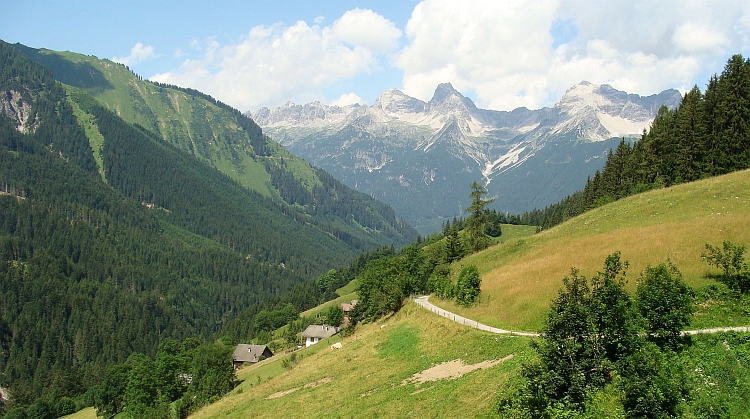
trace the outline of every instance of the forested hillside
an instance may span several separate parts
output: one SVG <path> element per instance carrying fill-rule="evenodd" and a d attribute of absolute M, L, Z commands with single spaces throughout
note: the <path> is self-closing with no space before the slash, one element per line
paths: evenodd
<path fill-rule="evenodd" d="M 603 169 L 588 180 L 584 189 L 543 210 L 527 214 L 532 223 L 547 228 L 593 208 L 635 193 L 750 168 L 750 64 L 750 60 L 736 54 L 727 63 L 722 73 L 711 78 L 704 93 L 696 86 L 685 94 L 678 108 L 672 110 L 662 107 L 654 120 L 650 129 L 633 145 L 623 140 L 615 150 L 610 152 Z"/>
<path fill-rule="evenodd" d="M 350 189 L 323 171 L 313 167 L 264 135 L 257 124 L 237 110 L 207 95 L 192 89 L 144 81 L 121 64 L 75 53 L 34 49 L 18 44 L 13 46 L 28 55 L 31 59 L 48 67 L 60 82 L 87 92 L 101 105 L 129 123 L 139 125 L 174 147 L 194 157 L 221 172 L 246 189 L 260 194 L 275 201 L 287 215 L 297 219 L 302 218 L 359 250 L 369 250 L 384 245 L 404 245 L 416 239 L 417 233 L 412 227 L 400 221 L 390 207 L 366 195 Z"/>
<path fill-rule="evenodd" d="M 239 312 L 278 299 L 296 287 L 294 302 L 304 309 L 308 303 L 317 304 L 317 288 L 300 285 L 331 268 L 344 265 L 363 251 L 385 242 L 399 244 L 414 231 L 397 221 L 390 208 L 341 186 L 319 171 L 319 183 L 299 193 L 283 165 L 299 163 L 294 157 L 263 162 L 276 169 L 274 184 L 290 183 L 279 190 L 296 200 L 308 200 L 293 205 L 249 189 L 194 156 L 180 150 L 149 129 L 125 122 L 83 90 L 57 83 L 51 72 L 6 43 L 0 42 L 0 319 L 0 387 L 9 389 L 11 406 L 29 405 L 40 397 L 48 402 L 80 395 L 95 388 L 111 365 L 124 363 L 134 351 L 153 356 L 164 339 L 208 338 Z M 301 209 L 309 203 L 313 210 Z"/>

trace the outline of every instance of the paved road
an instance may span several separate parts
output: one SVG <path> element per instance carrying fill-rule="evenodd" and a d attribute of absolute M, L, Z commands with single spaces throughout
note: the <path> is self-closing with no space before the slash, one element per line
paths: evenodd
<path fill-rule="evenodd" d="M 682 336 L 687 335 L 708 334 L 733 331 L 744 332 L 750 332 L 750 327 L 746 326 L 741 326 L 737 327 L 728 327 L 714 328 L 695 330 L 689 330 L 681 332 Z"/>
<path fill-rule="evenodd" d="M 493 333 L 514 335 L 532 337 L 539 337 L 540 333 L 506 330 L 492 327 L 447 311 L 432 304 L 428 300 L 428 296 L 422 296 L 414 299 L 416 304 L 439 315 L 464 325 Z M 681 335 L 691 335 L 717 333 L 731 331 L 750 332 L 750 326 L 741 326 L 739 327 L 725 327 L 683 331 Z"/>
<path fill-rule="evenodd" d="M 414 299 L 416 304 L 437 314 L 464 325 L 493 333 L 502 334 L 507 334 L 532 337 L 536 337 L 540 336 L 538 333 L 508 330 L 492 327 L 447 311 L 432 304 L 428 300 L 428 296 L 422 296 Z"/>

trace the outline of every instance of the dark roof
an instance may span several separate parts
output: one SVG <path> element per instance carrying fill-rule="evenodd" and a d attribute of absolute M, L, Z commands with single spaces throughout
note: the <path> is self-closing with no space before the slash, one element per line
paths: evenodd
<path fill-rule="evenodd" d="M 235 349 L 233 355 L 234 362 L 250 362 L 252 363 L 261 361 L 261 357 L 267 358 L 274 355 L 266 345 L 239 344 Z"/>
<path fill-rule="evenodd" d="M 302 337 L 308 337 L 322 339 L 328 338 L 338 332 L 338 328 L 336 327 L 324 325 L 309 325 L 302 333 Z"/>

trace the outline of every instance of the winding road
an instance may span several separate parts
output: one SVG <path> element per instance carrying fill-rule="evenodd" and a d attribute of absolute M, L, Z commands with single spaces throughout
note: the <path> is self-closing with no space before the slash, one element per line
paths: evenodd
<path fill-rule="evenodd" d="M 434 305 L 428 301 L 429 296 L 421 296 L 414 299 L 416 304 L 441 316 L 449 319 L 463 325 L 492 333 L 501 334 L 506 334 L 530 337 L 540 337 L 539 333 L 532 332 L 516 331 L 497 328 L 486 325 L 445 310 Z M 741 326 L 737 327 L 725 327 L 683 331 L 681 335 L 691 335 L 717 333 L 733 331 L 744 332 L 750 332 L 750 326 Z"/>
<path fill-rule="evenodd" d="M 532 337 L 539 337 L 540 333 L 507 330 L 493 327 L 478 322 L 474 320 L 466 318 L 438 307 L 428 301 L 429 296 L 421 296 L 414 299 L 416 304 L 441 316 L 447 318 L 464 325 L 493 333 L 504 334 Z"/>

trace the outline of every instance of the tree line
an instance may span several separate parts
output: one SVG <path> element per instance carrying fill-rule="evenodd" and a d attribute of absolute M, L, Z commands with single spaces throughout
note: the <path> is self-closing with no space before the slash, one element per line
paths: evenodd
<path fill-rule="evenodd" d="M 739 55 L 734 55 L 728 61 L 722 73 L 711 77 L 704 93 L 696 86 L 684 95 L 680 104 L 676 109 L 660 108 L 649 130 L 635 143 L 631 144 L 624 140 L 608 156 L 603 169 L 590 178 L 583 189 L 544 209 L 529 213 L 530 223 L 546 229 L 588 210 L 636 193 L 745 169 L 750 167 L 750 74 L 750 61 Z"/>

